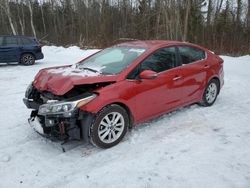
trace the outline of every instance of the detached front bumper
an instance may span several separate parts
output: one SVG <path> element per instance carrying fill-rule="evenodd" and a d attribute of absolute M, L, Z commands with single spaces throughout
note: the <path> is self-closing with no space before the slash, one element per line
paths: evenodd
<path fill-rule="evenodd" d="M 40 92 L 35 89 L 31 83 L 26 91 L 23 101 L 27 108 L 32 109 L 32 111 L 29 120 L 30 125 L 39 133 L 46 136 L 46 137 L 55 138 L 58 140 L 62 140 L 73 139 L 80 140 L 82 139 L 88 142 L 89 138 L 89 133 L 90 127 L 93 121 L 94 114 L 86 111 L 83 111 L 78 108 L 73 108 L 71 111 L 63 113 L 56 112 L 50 113 L 46 113 L 46 112 L 38 114 L 39 108 L 41 108 L 41 105 L 44 105 L 44 101 L 41 99 Z M 85 94 L 78 96 L 80 99 L 86 97 L 84 98 L 88 97 Z M 78 98 L 75 100 L 79 100 Z"/>
<path fill-rule="evenodd" d="M 45 115 L 39 115 L 38 112 L 39 104 L 38 104 L 32 100 L 28 99 L 24 99 L 23 101 L 28 108 L 31 108 L 36 109 L 31 112 L 30 119 L 29 117 L 28 121 L 30 125 L 35 131 L 44 136 L 53 140 L 62 140 L 64 141 L 69 139 L 72 140 L 83 140 L 86 142 L 90 141 L 89 140 L 89 131 L 93 120 L 94 114 L 84 111 L 78 110 L 73 113 L 70 117 L 65 117 L 61 114 Z"/>

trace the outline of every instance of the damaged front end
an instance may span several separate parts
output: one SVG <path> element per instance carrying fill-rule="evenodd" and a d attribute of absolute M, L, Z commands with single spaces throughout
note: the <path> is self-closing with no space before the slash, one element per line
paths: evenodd
<path fill-rule="evenodd" d="M 31 84 L 27 89 L 25 96 L 23 100 L 26 106 L 32 110 L 29 120 L 30 125 L 39 133 L 47 137 L 58 140 L 62 140 L 64 141 L 69 139 L 76 140 L 74 139 L 88 141 L 89 132 L 89 128 L 93 120 L 94 114 L 86 111 L 80 110 L 80 108 L 96 98 L 97 94 L 92 91 L 97 87 L 100 87 L 100 85 L 93 85 L 85 86 L 83 91 L 83 87 L 75 88 L 70 91 L 62 96 L 57 96 L 47 91 L 39 91 Z"/>

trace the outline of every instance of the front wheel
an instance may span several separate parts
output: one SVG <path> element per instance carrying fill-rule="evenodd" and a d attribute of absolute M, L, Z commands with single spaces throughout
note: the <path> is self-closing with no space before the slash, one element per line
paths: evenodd
<path fill-rule="evenodd" d="M 20 64 L 28 66 L 26 65 L 33 65 L 35 62 L 35 58 L 32 54 L 28 54 L 27 52 L 27 54 L 23 54 L 21 57 L 20 62 Z"/>
<path fill-rule="evenodd" d="M 114 146 L 118 144 L 122 139 L 125 135 L 127 131 L 129 123 L 129 117 L 125 109 L 118 105 L 113 104 L 103 108 L 97 115 L 91 127 L 90 133 L 91 141 L 93 144 L 101 148 L 109 148 Z"/>
<path fill-rule="evenodd" d="M 208 83 L 208 84 L 203 95 L 203 99 L 201 103 L 201 105 L 205 106 L 209 106 L 213 105 L 217 98 L 219 91 L 219 84 L 217 80 L 213 79 Z"/>

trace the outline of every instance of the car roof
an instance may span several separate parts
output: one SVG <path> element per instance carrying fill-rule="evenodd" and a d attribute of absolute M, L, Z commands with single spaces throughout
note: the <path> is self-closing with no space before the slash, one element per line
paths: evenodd
<path fill-rule="evenodd" d="M 147 40 L 143 41 L 131 41 L 118 44 L 117 46 L 131 46 L 147 48 L 158 48 L 166 46 L 175 45 L 186 45 L 200 48 L 204 49 L 204 48 L 195 44 L 190 43 L 186 42 L 175 41 L 159 40 Z"/>
<path fill-rule="evenodd" d="M 28 36 L 20 35 L 0 35 L 0 37 L 16 37 L 29 38 L 34 39 L 35 37 Z"/>

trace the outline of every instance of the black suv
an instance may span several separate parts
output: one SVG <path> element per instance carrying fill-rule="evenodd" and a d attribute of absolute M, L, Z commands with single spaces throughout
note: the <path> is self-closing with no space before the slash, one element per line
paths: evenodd
<path fill-rule="evenodd" d="M 35 60 L 43 59 L 44 56 L 41 49 L 41 45 L 39 43 L 36 38 L 32 37 L 20 36 L 0 36 L 0 63 L 19 62 L 20 64 L 27 65 L 33 65 L 35 62 Z"/>

